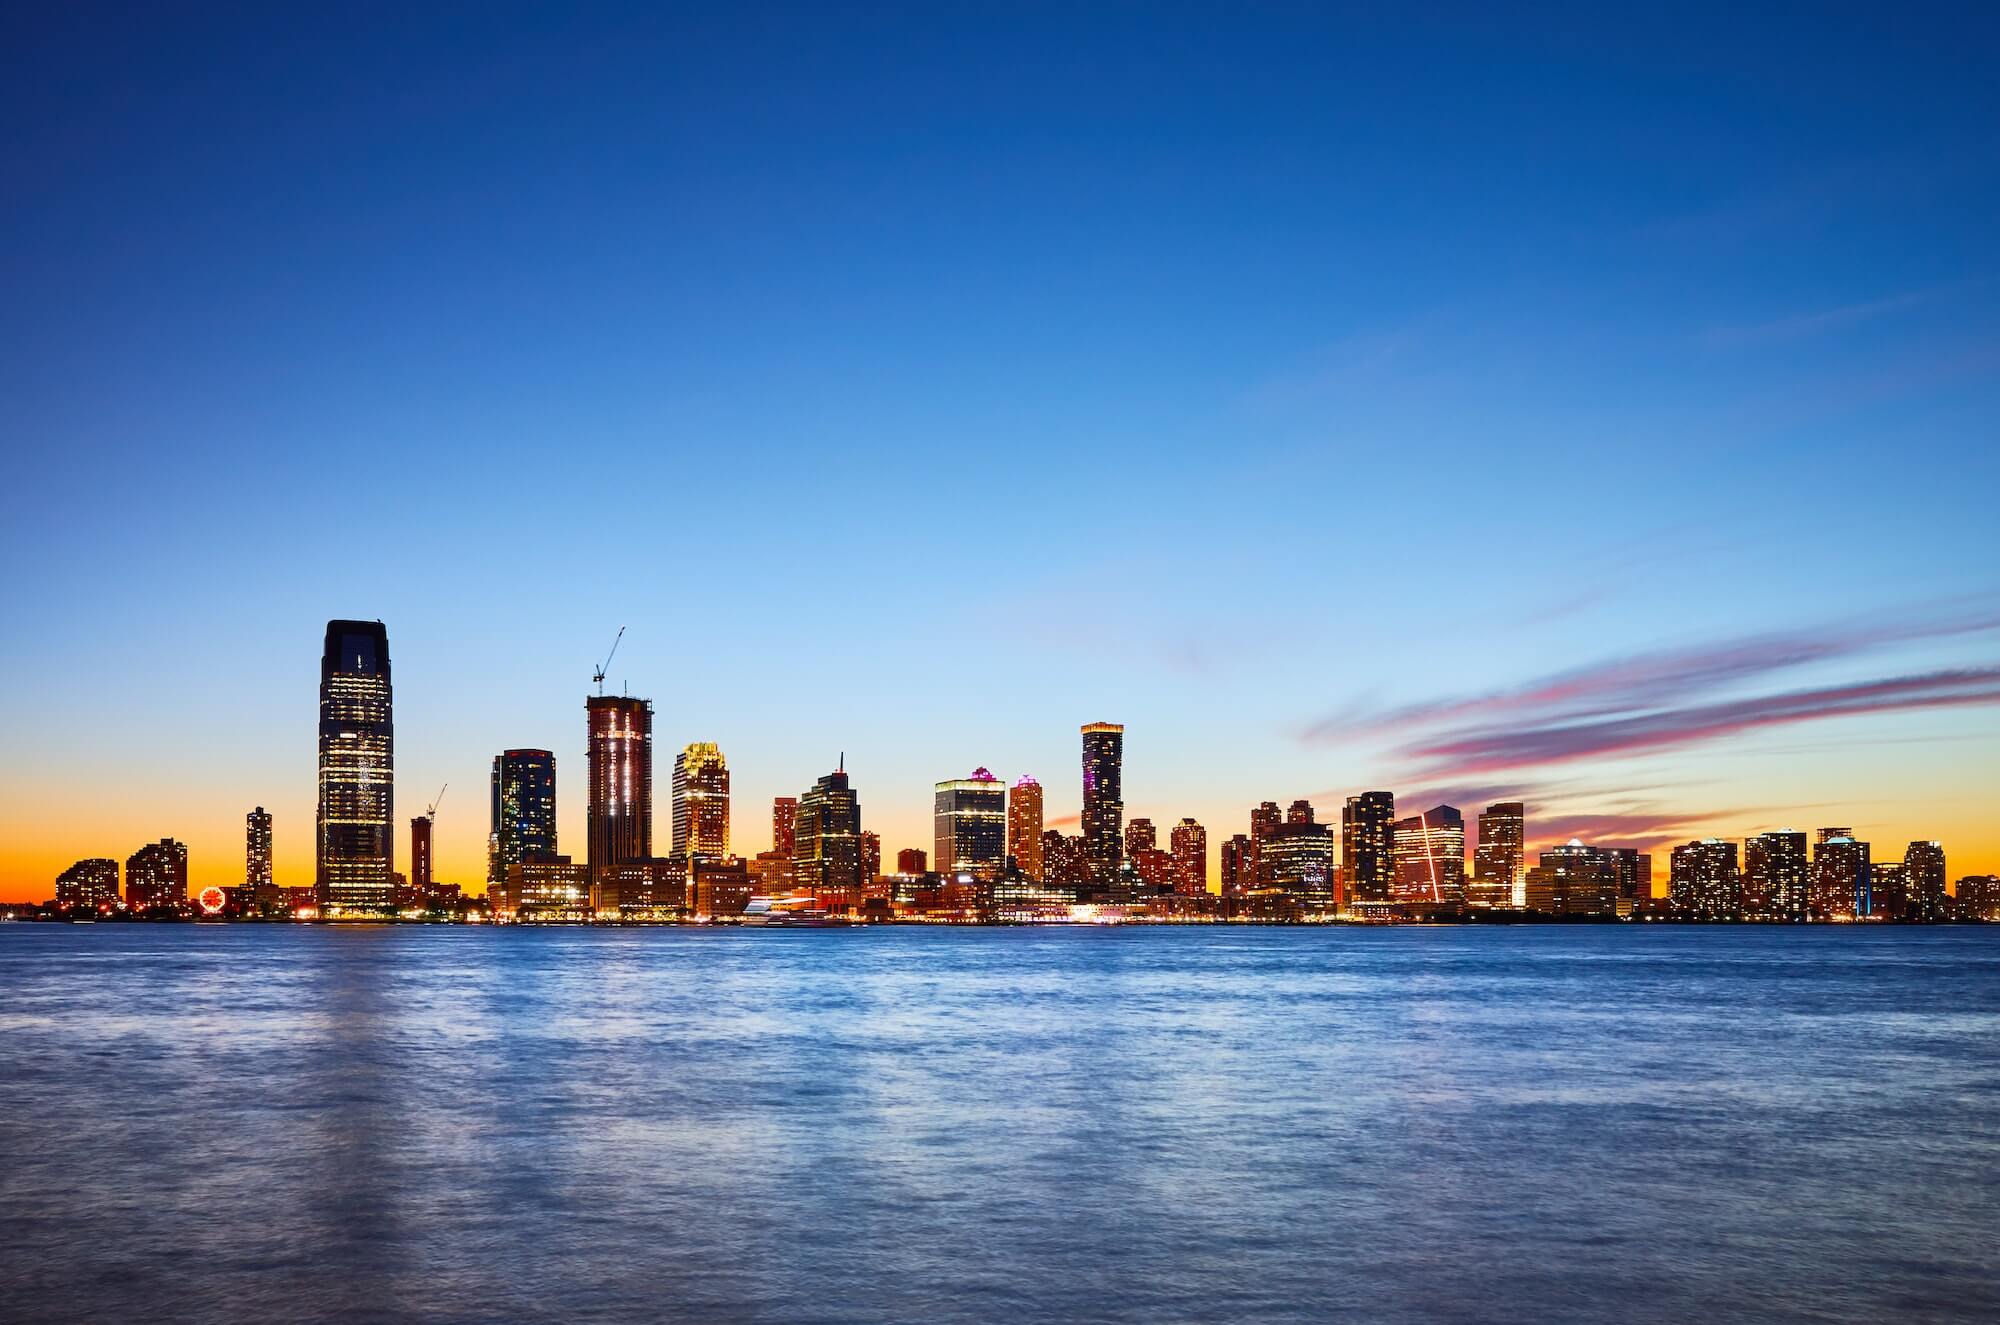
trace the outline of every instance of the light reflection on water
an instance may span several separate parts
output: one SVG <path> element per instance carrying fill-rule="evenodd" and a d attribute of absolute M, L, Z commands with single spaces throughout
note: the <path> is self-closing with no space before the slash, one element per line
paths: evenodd
<path fill-rule="evenodd" d="M 612 931 L 13 925 L 0 930 L 0 1317 L 13 1320 L 1322 1321 L 1994 1319 L 2000 1308 L 2000 930 L 1678 928 Z"/>

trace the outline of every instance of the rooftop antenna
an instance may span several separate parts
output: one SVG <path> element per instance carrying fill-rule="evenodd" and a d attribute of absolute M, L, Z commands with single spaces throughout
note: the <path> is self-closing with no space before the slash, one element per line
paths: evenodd
<path fill-rule="evenodd" d="M 844 773 L 844 749 L 840 754 L 837 771 Z"/>
<path fill-rule="evenodd" d="M 615 655 L 616 651 L 626 627 L 621 625 L 615 638 L 612 648 L 605 659 L 595 667 L 592 680 L 597 687 L 598 696 L 603 696 L 603 685 L 609 663 Z"/>

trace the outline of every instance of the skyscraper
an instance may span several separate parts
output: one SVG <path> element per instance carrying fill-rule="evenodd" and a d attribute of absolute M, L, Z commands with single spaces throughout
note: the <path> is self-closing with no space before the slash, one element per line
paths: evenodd
<path fill-rule="evenodd" d="M 118 899 L 120 874 L 118 861 L 108 858 L 88 858 L 77 861 L 58 875 L 55 884 L 55 900 L 58 906 L 99 912 L 115 905 Z"/>
<path fill-rule="evenodd" d="M 252 901 L 273 887 L 273 868 L 271 815 L 259 805 L 246 815 L 245 889 Z"/>
<path fill-rule="evenodd" d="M 1016 868 L 1029 879 L 1041 882 L 1044 870 L 1043 849 L 1044 813 L 1042 788 L 1033 777 L 1023 774 L 1008 792 L 1008 854 L 1014 858 Z"/>
<path fill-rule="evenodd" d="M 1520 802 L 1501 802 L 1490 805 L 1479 815 L 1473 884 L 1468 889 L 1469 905 L 1488 908 L 1506 908 L 1523 904 L 1521 893 L 1524 871 L 1524 804 Z"/>
<path fill-rule="evenodd" d="M 1547 915 L 1575 915 L 1614 916 L 1618 908 L 1618 872 L 1613 853 L 1572 839 L 1567 844 L 1541 852 L 1538 866 L 1526 872 L 1525 891 L 1528 910 Z"/>
<path fill-rule="evenodd" d="M 794 855 L 796 838 L 795 833 L 796 817 L 799 805 L 798 797 L 774 797 L 772 814 L 773 834 L 773 849 L 782 852 L 788 857 Z"/>
<path fill-rule="evenodd" d="M 1267 882 L 1259 863 L 1258 847 L 1283 821 L 1282 813 L 1275 801 L 1264 801 L 1251 811 L 1249 842 L 1249 851 L 1241 863 L 1242 875 L 1241 884 L 1246 889 L 1256 886 L 1260 882 Z"/>
<path fill-rule="evenodd" d="M 822 777 L 797 800 L 794 829 L 794 886 L 810 889 L 817 894 L 839 896 L 845 892 L 857 900 L 862 881 L 861 814 L 858 799 L 843 768 Z"/>
<path fill-rule="evenodd" d="M 1239 896 L 1256 885 L 1256 860 L 1255 845 L 1246 834 L 1235 834 L 1220 845 L 1219 856 L 1220 885 L 1224 896 Z"/>
<path fill-rule="evenodd" d="M 1950 918 L 1950 904 L 1947 892 L 1947 858 L 1939 842 L 1933 841 L 1913 841 L 1908 844 L 1903 863 L 1904 884 L 1907 899 L 1905 919 L 1933 924 Z"/>
<path fill-rule="evenodd" d="M 552 860 L 558 853 L 556 782 L 556 759 L 549 750 L 525 748 L 508 750 L 493 757 L 491 775 L 488 887 L 506 882 L 508 867 L 528 862 Z"/>
<path fill-rule="evenodd" d="M 1172 830 L 1170 836 L 1175 892 L 1184 895 L 1199 895 L 1207 893 L 1208 846 L 1205 828 L 1192 818 L 1183 818 Z"/>
<path fill-rule="evenodd" d="M 1441 805 L 1419 814 L 1396 822 L 1393 843 L 1396 871 L 1394 901 L 1431 905 L 1458 905 L 1465 901 L 1464 825 L 1462 815 L 1453 806 Z"/>
<path fill-rule="evenodd" d="M 1631 915 L 1641 902 L 1651 900 L 1653 869 L 1651 854 L 1632 848 L 1604 848 L 1605 854 L 1612 864 L 1617 881 L 1618 911 L 1620 915 Z"/>
<path fill-rule="evenodd" d="M 688 745 L 676 758 L 672 779 L 672 818 L 671 855 L 680 856 L 699 855 L 714 858 L 726 857 L 730 850 L 730 778 L 726 760 L 716 743 L 699 742 Z"/>
<path fill-rule="evenodd" d="M 1851 828 L 1820 828 L 1815 846 L 1809 905 L 1814 919 L 1867 917 L 1871 912 L 1870 844 L 1853 839 Z"/>
<path fill-rule="evenodd" d="M 430 814 L 415 816 L 411 821 L 411 835 L 412 849 L 409 887 L 421 898 L 428 898 L 433 882 L 432 848 L 433 844 L 433 820 Z"/>
<path fill-rule="evenodd" d="M 334 914 L 384 912 L 394 905 L 393 697 L 386 627 L 380 622 L 333 620 L 326 627 L 320 678 L 318 813 L 316 824 L 317 892 L 319 904 Z"/>
<path fill-rule="evenodd" d="M 626 696 L 587 696 L 588 772 L 588 865 L 594 871 L 652 855 L 652 706 L 650 701 Z"/>
<path fill-rule="evenodd" d="M 1385 902 L 1392 899 L 1394 874 L 1394 800 L 1392 792 L 1371 791 L 1347 798 L 1342 817 L 1342 865 L 1347 893 L 1355 902 Z"/>
<path fill-rule="evenodd" d="M 983 767 L 976 769 L 969 778 L 936 783 L 934 799 L 934 857 L 938 872 L 950 876 L 968 873 L 981 880 L 997 879 L 1005 861 L 1009 825 L 1005 784 Z"/>
<path fill-rule="evenodd" d="M 1120 724 L 1097 722 L 1082 726 L 1082 783 L 1083 801 L 1082 826 L 1086 861 L 1094 880 L 1108 878 L 1122 861 L 1122 760 L 1124 727 Z"/>
<path fill-rule="evenodd" d="M 864 886 L 871 884 L 881 876 L 881 842 L 879 834 L 871 830 L 863 830 L 859 836 L 861 864 L 861 874 Z"/>
<path fill-rule="evenodd" d="M 141 847 L 126 862 L 126 898 L 128 908 L 138 911 L 161 906 L 179 906 L 188 897 L 188 859 L 186 845 L 169 838 Z"/>
<path fill-rule="evenodd" d="M 1257 846 L 1260 886 L 1275 888 L 1296 899 L 1302 909 L 1309 913 L 1331 913 L 1342 903 L 1335 865 L 1335 841 L 1330 826 L 1307 819 L 1277 824 Z"/>
<path fill-rule="evenodd" d="M 1802 921 L 1807 918 L 1809 870 L 1806 833 L 1786 828 L 1746 839 L 1743 868 L 1743 914 L 1748 918 Z"/>
<path fill-rule="evenodd" d="M 1711 838 L 1687 843 L 1673 849 L 1670 859 L 1670 904 L 1673 911 L 1684 918 L 1707 920 L 1733 919 L 1741 912 L 1742 894 L 1736 845 L 1732 842 Z"/>

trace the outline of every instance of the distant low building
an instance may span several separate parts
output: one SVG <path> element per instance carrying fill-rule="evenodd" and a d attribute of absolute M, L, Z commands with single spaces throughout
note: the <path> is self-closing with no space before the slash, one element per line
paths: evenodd
<path fill-rule="evenodd" d="M 1540 863 L 1526 873 L 1526 900 L 1529 911 L 1555 916 L 1614 916 L 1619 912 L 1618 866 L 1613 851 L 1586 845 L 1574 838 L 1566 844 L 1540 853 Z"/>
<path fill-rule="evenodd" d="M 1987 921 L 2000 920 L 2000 876 L 1990 874 L 1964 877 L 1957 881 L 1955 904 L 1958 917 L 1962 919 Z"/>

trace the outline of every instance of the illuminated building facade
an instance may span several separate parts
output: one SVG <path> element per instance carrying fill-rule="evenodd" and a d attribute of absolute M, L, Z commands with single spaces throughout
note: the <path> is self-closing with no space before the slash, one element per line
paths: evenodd
<path fill-rule="evenodd" d="M 126 861 L 126 901 L 128 908 L 138 912 L 155 907 L 178 907 L 188 898 L 188 858 L 186 845 L 169 837 L 141 848 Z"/>
<path fill-rule="evenodd" d="M 1157 847 L 1157 829 L 1149 818 L 1142 817 L 1131 820 L 1125 827 L 1123 835 L 1124 853 L 1128 857 Z"/>
<path fill-rule="evenodd" d="M 1545 915 L 1613 917 L 1618 913 L 1618 870 L 1612 852 L 1571 840 L 1565 845 L 1541 852 L 1538 865 L 1526 872 L 1525 889 L 1528 910 Z"/>
<path fill-rule="evenodd" d="M 1181 895 L 1199 895 L 1207 893 L 1208 842 L 1205 828 L 1192 818 L 1183 818 L 1172 830 L 1170 835 L 1174 890 Z"/>
<path fill-rule="evenodd" d="M 1525 809 L 1523 802 L 1501 802 L 1490 805 L 1479 815 L 1473 879 L 1467 890 L 1468 905 L 1492 909 L 1524 905 Z"/>
<path fill-rule="evenodd" d="M 1742 897 L 1737 848 L 1733 842 L 1710 838 L 1675 846 L 1670 857 L 1669 899 L 1672 912 L 1684 918 L 1702 920 L 1734 919 L 1740 912 Z"/>
<path fill-rule="evenodd" d="M 1808 917 L 1810 874 L 1806 833 L 1784 828 L 1746 839 L 1744 846 L 1742 892 L 1742 914 L 1750 919 L 1803 921 Z"/>
<path fill-rule="evenodd" d="M 1905 862 L 1898 860 L 1873 862 L 1870 869 L 1870 917 L 1887 920 L 1900 920 L 1905 918 L 1908 908 L 1907 876 Z"/>
<path fill-rule="evenodd" d="M 722 857 L 730 855 L 730 775 L 724 756 L 715 742 L 690 743 L 676 758 L 671 783 L 672 804 L 671 855 Z"/>
<path fill-rule="evenodd" d="M 319 699 L 318 806 L 316 825 L 316 888 L 320 906 L 339 912 L 378 913 L 392 909 L 394 862 L 393 699 L 386 627 L 380 622 L 333 620 L 327 624 L 323 649 Z"/>
<path fill-rule="evenodd" d="M 1906 896 L 1905 919 L 1916 922 L 1936 923 L 1950 918 L 1950 901 L 1947 891 L 1947 860 L 1940 843 L 1933 841 L 1913 841 L 1908 844 L 1903 862 L 1903 879 Z"/>
<path fill-rule="evenodd" d="M 120 869 L 117 860 L 109 858 L 87 858 L 77 861 L 59 874 L 55 882 L 55 901 L 59 907 L 99 911 L 116 906 L 119 896 Z"/>
<path fill-rule="evenodd" d="M 753 894 L 754 877 L 741 858 L 728 856 L 716 857 L 698 856 L 695 860 L 688 886 L 688 908 L 699 919 L 731 918 L 742 915 Z"/>
<path fill-rule="evenodd" d="M 860 835 L 860 847 L 862 878 L 864 886 L 873 882 L 881 876 L 881 842 L 879 834 L 871 830 L 864 830 Z"/>
<path fill-rule="evenodd" d="M 652 857 L 652 702 L 623 696 L 592 696 L 586 698 L 589 799 L 587 820 L 589 867 L 594 869 Z"/>
<path fill-rule="evenodd" d="M 1137 881 L 1154 888 L 1171 888 L 1174 875 L 1174 861 L 1170 853 L 1155 846 L 1147 846 L 1129 854 L 1127 864 Z"/>
<path fill-rule="evenodd" d="M 1006 785 L 981 766 L 967 778 L 936 783 L 934 799 L 934 860 L 941 875 L 969 874 L 984 882 L 997 878 L 1005 862 L 1009 829 Z"/>
<path fill-rule="evenodd" d="M 1244 834 L 1236 834 L 1221 844 L 1219 851 L 1219 880 L 1224 896 L 1239 896 L 1256 885 L 1256 858 L 1255 847 L 1250 837 Z"/>
<path fill-rule="evenodd" d="M 1851 828 L 1839 827 L 1819 829 L 1814 849 L 1813 873 L 1809 897 L 1811 918 L 1819 919 L 1865 917 L 1871 914 L 1871 844 L 1854 839 Z"/>
<path fill-rule="evenodd" d="M 1464 821 L 1459 811 L 1445 804 L 1396 822 L 1393 839 L 1396 879 L 1392 896 L 1395 901 L 1415 904 L 1456 906 L 1465 902 Z"/>
<path fill-rule="evenodd" d="M 1335 866 L 1335 840 L 1329 825 L 1308 821 L 1283 823 L 1274 827 L 1258 846 L 1259 887 L 1273 889 L 1293 899 L 1305 913 L 1331 913 L 1342 904 Z"/>
<path fill-rule="evenodd" d="M 262 899 L 268 896 L 274 885 L 272 843 L 272 820 L 268 812 L 259 805 L 246 815 L 245 887 L 252 898 Z"/>
<path fill-rule="evenodd" d="M 1008 826 L 1008 855 L 1012 857 L 1016 867 L 1026 879 L 1039 882 L 1044 876 L 1043 844 L 1044 822 L 1043 789 L 1033 777 L 1023 774 L 1009 791 L 1007 804 Z"/>
<path fill-rule="evenodd" d="M 1395 822 L 1393 793 L 1384 791 L 1369 791 L 1347 799 L 1342 813 L 1342 873 L 1349 898 L 1356 902 L 1386 902 L 1392 900 L 1395 874 L 1394 849 Z"/>
<path fill-rule="evenodd" d="M 1960 919 L 1986 921 L 2000 920 L 2000 876 L 1990 875 L 1964 876 L 1956 882 L 1955 912 Z"/>
<path fill-rule="evenodd" d="M 773 849 L 789 857 L 794 854 L 796 839 L 796 818 L 799 802 L 797 797 L 776 797 L 773 801 Z"/>
<path fill-rule="evenodd" d="M 558 853 L 556 757 L 548 750 L 527 748 L 508 750 L 492 759 L 488 851 L 488 886 L 504 881 L 508 867 L 528 861 L 554 858 Z"/>
<path fill-rule="evenodd" d="M 811 890 L 816 894 L 852 892 L 857 898 L 862 884 L 861 809 L 848 775 L 841 769 L 821 777 L 797 802 L 794 833 L 794 886 Z"/>
<path fill-rule="evenodd" d="M 521 919 L 585 919 L 590 914 L 591 872 L 587 865 L 574 863 L 566 856 L 523 860 L 509 866 L 502 882 L 489 893 L 489 904 L 497 916 Z"/>
<path fill-rule="evenodd" d="M 1045 830 L 1043 838 L 1044 883 L 1071 888 L 1081 887 L 1092 879 L 1091 864 L 1082 835 L 1066 835 L 1057 830 Z"/>
<path fill-rule="evenodd" d="M 1122 859 L 1123 796 L 1122 792 L 1123 725 L 1098 721 L 1082 726 L 1082 833 L 1085 856 L 1093 878 L 1106 878 L 1114 872 Z"/>
<path fill-rule="evenodd" d="M 1613 866 L 1617 881 L 1619 915 L 1630 915 L 1644 903 L 1651 899 L 1653 867 L 1651 854 L 1632 848 L 1605 848 L 1606 852 Z"/>

